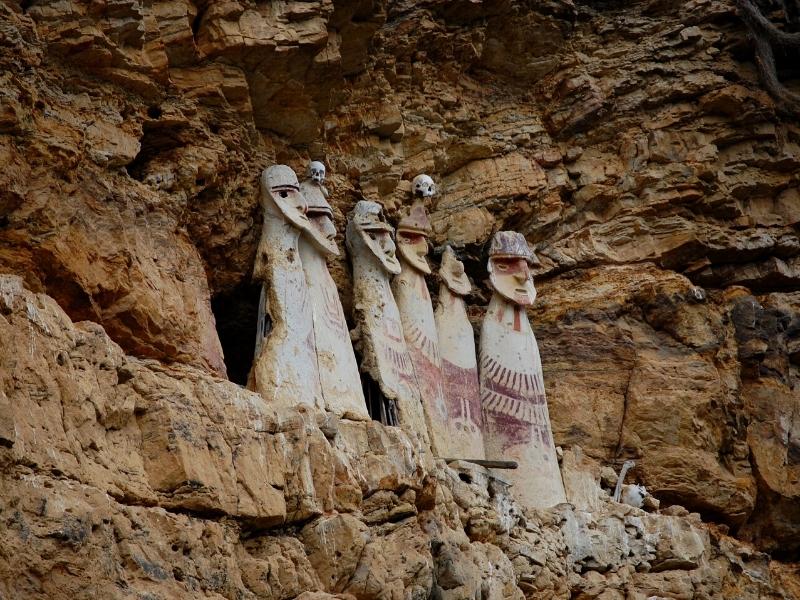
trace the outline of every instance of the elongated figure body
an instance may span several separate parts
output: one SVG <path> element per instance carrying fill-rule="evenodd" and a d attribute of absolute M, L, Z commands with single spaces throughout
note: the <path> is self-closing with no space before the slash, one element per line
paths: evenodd
<path fill-rule="evenodd" d="M 523 235 L 515 232 L 497 232 L 491 243 L 488 269 L 494 292 L 482 325 L 480 344 L 480 368 L 481 402 L 487 427 L 484 436 L 486 456 L 518 461 L 520 468 L 506 473 L 514 485 L 513 492 L 524 505 L 534 508 L 547 508 L 566 501 L 565 493 L 553 441 L 543 381 L 541 362 L 537 343 L 527 317 L 526 308 L 534 302 L 536 294 L 529 268 L 533 256 Z"/>
<path fill-rule="evenodd" d="M 442 380 L 450 426 L 450 433 L 447 456 L 457 458 L 484 459 L 483 421 L 480 403 L 480 389 L 474 332 L 467 315 L 464 298 L 471 290 L 471 285 L 462 265 L 449 245 L 441 257 L 439 302 L 435 312 L 435 318 L 438 334 L 442 368 Z"/>
<path fill-rule="evenodd" d="M 369 419 L 357 363 L 337 287 L 328 270 L 326 256 L 340 254 L 335 241 L 336 232 L 331 208 L 327 200 L 324 185 L 325 170 L 322 164 L 314 160 L 309 167 L 309 178 L 302 182 L 300 188 L 307 205 L 307 216 L 318 235 L 314 236 L 303 234 L 300 239 L 300 256 L 310 297 L 319 376 L 326 410 L 342 417 L 359 420 Z"/>
<path fill-rule="evenodd" d="M 426 258 L 431 227 L 423 205 L 415 202 L 406 218 L 402 218 L 397 228 L 397 241 L 401 270 L 392 283 L 392 290 L 398 306 L 405 339 L 425 414 L 434 454 L 441 457 L 450 456 L 447 452 L 451 435 L 443 389 L 438 334 L 431 299 L 425 278 L 431 271 Z"/>
<path fill-rule="evenodd" d="M 311 225 L 305 214 L 306 208 L 294 170 L 284 165 L 276 165 L 264 170 L 261 180 L 262 202 L 264 210 L 264 222 L 256 258 L 253 278 L 262 283 L 255 357 L 248 381 L 248 387 L 260 393 L 267 401 L 283 407 L 290 407 L 302 404 L 324 408 L 324 403 L 318 373 L 310 298 L 298 248 L 298 239 L 302 231 L 314 236 Z"/>
<path fill-rule="evenodd" d="M 425 449 L 430 444 L 419 393 L 403 333 L 399 311 L 390 287 L 389 276 L 400 272 L 400 265 L 395 255 L 395 246 L 391 237 L 392 229 L 382 218 L 382 208 L 378 203 L 362 200 L 357 203 L 349 216 L 346 235 L 346 240 L 353 264 L 354 290 L 354 304 L 357 327 L 355 332 L 356 348 L 361 354 L 361 370 L 369 380 L 377 385 L 374 396 L 366 397 L 372 416 L 389 425 L 398 425 L 417 438 Z"/>

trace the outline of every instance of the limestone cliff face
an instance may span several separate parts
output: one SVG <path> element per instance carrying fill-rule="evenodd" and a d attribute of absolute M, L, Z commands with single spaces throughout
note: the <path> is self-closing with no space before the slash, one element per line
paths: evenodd
<path fill-rule="evenodd" d="M 500 598 L 793 597 L 800 528 L 800 126 L 777 110 L 759 84 L 746 31 L 729 0 L 616 3 L 512 0 L 116 1 L 4 2 L 0 3 L 0 460 L 0 595 L 12 598 L 325 598 Z M 468 310 L 477 326 L 487 303 L 484 244 L 501 227 L 525 233 L 542 262 L 531 321 L 540 345 L 556 442 L 566 450 L 565 463 L 597 466 L 636 459 L 635 477 L 666 505 L 680 504 L 714 526 L 676 509 L 658 516 L 604 502 L 526 515 L 466 465 L 454 470 L 414 454 L 403 435 L 374 423 L 341 422 L 311 411 L 282 413 L 225 379 L 226 371 L 237 379 L 236 341 L 255 335 L 248 327 L 250 276 L 260 229 L 258 174 L 271 163 L 284 162 L 302 173 L 309 158 L 325 160 L 337 226 L 361 196 L 381 201 L 394 219 L 410 200 L 410 178 L 423 171 L 437 179 L 441 194 L 430 207 L 435 243 L 456 243 L 478 288 Z M 344 257 L 332 266 L 349 311 L 349 276 Z"/>

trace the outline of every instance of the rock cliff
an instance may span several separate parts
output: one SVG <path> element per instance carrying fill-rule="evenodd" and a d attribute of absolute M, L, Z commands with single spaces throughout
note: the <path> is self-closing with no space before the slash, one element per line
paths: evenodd
<path fill-rule="evenodd" d="M 159 0 L 1 1 L 0 6 L 0 534 L 0 598 L 359 598 L 800 598 L 800 127 L 761 88 L 746 27 L 731 1 L 323 0 L 278 2 Z M 310 158 L 327 162 L 331 200 L 343 246 L 344 216 L 362 196 L 382 202 L 393 220 L 410 201 L 410 178 L 423 171 L 435 177 L 441 192 L 431 209 L 434 245 L 457 245 L 477 289 L 469 299 L 469 315 L 477 326 L 486 308 L 485 244 L 498 228 L 523 232 L 540 258 L 537 302 L 529 313 L 541 349 L 551 417 L 572 506 L 525 514 L 481 468 L 418 456 L 401 432 L 376 423 L 339 420 L 313 410 L 280 411 L 239 386 L 250 364 L 258 294 L 250 278 L 260 229 L 258 174 L 271 163 L 287 163 L 301 173 Z M 658 515 L 609 502 L 596 485 L 603 467 L 636 459 L 633 475 L 662 502 Z M 349 313 L 351 278 L 344 257 L 331 265 Z M 790 52 L 782 83 L 792 89 Z"/>

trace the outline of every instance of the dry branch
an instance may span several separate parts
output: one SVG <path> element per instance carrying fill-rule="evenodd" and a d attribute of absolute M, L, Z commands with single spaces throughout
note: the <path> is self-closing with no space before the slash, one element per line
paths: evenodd
<path fill-rule="evenodd" d="M 794 49 L 800 49 L 800 33 L 788 32 L 781 30 L 766 17 L 762 13 L 752 0 L 737 0 L 744 20 L 747 25 L 754 40 L 755 50 L 755 58 L 759 73 L 765 87 L 782 108 L 796 114 L 800 112 L 800 94 L 795 93 L 786 88 L 780 81 L 777 74 L 773 45 Z M 790 11 L 784 6 L 784 11 L 788 16 Z"/>

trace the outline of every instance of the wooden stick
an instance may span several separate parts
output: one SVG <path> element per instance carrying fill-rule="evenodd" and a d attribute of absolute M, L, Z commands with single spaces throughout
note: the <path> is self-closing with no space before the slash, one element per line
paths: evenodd
<path fill-rule="evenodd" d="M 480 459 L 454 458 L 444 458 L 445 462 L 464 461 L 488 468 L 503 469 L 517 469 L 519 464 L 515 461 L 488 460 Z"/>

